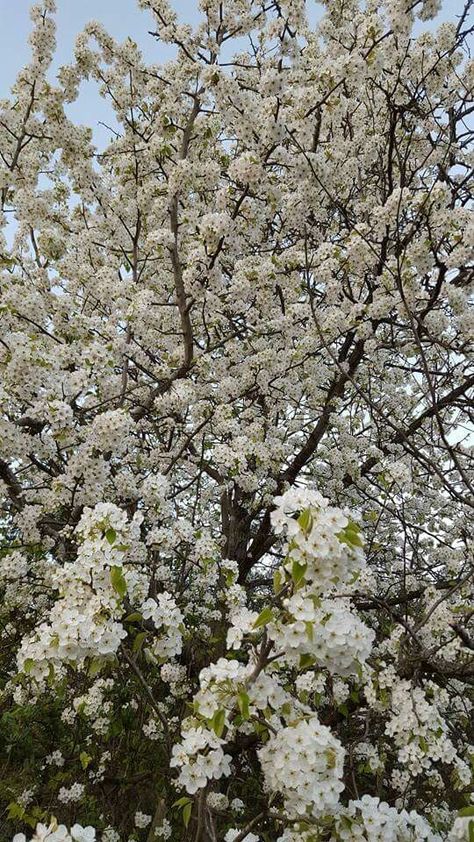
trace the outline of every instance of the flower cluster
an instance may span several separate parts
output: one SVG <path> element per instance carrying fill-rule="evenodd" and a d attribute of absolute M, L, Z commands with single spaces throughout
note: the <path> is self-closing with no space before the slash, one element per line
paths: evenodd
<path fill-rule="evenodd" d="M 68 789 L 65 787 L 61 787 L 58 794 L 58 801 L 64 804 L 68 804 L 76 802 L 81 800 L 84 794 L 85 788 L 83 784 L 76 782 Z"/>
<path fill-rule="evenodd" d="M 202 670 L 199 676 L 200 689 L 194 698 L 196 707 L 199 713 L 207 718 L 212 718 L 213 714 L 236 692 L 239 681 L 243 682 L 247 673 L 246 667 L 235 660 L 228 660 L 221 657 L 217 662 Z"/>
<path fill-rule="evenodd" d="M 408 812 L 404 810 L 400 811 L 375 797 L 364 795 L 360 800 L 350 800 L 347 807 L 341 810 L 335 821 L 335 831 L 330 840 L 365 840 L 369 842 L 377 842 L 381 840 L 389 842 L 418 842 L 422 840 L 429 842 L 441 842 L 441 837 L 433 831 L 425 819 L 414 811 Z"/>
<path fill-rule="evenodd" d="M 80 824 L 74 824 L 69 831 L 65 825 L 59 825 L 54 820 L 50 825 L 38 824 L 34 833 L 29 842 L 95 842 L 96 838 L 96 830 L 91 826 L 82 827 Z M 27 837 L 24 833 L 19 833 L 14 836 L 12 842 L 28 842 Z"/>
<path fill-rule="evenodd" d="M 260 837 L 251 832 L 246 833 L 244 837 L 241 836 L 241 831 L 237 829 L 231 828 L 227 832 L 224 838 L 224 842 L 234 842 L 237 838 L 241 838 L 243 842 L 260 842 Z"/>
<path fill-rule="evenodd" d="M 351 581 L 364 565 L 364 555 L 358 526 L 341 509 L 330 506 L 329 501 L 317 491 L 306 489 L 291 489 L 282 496 L 275 498 L 275 508 L 272 512 L 271 517 L 273 528 L 276 534 L 284 533 L 287 539 L 287 558 L 284 566 L 289 573 L 293 572 L 295 563 L 300 566 L 305 579 L 317 594 L 328 592 L 336 586 Z"/>
<path fill-rule="evenodd" d="M 474 830 L 474 819 L 469 816 L 461 816 L 456 818 L 448 836 L 448 842 L 465 842 L 470 839 Z"/>
<path fill-rule="evenodd" d="M 328 728 L 320 723 L 318 717 L 314 715 L 309 718 L 283 728 L 274 735 L 269 740 L 258 752 L 264 776 L 265 787 L 268 792 L 283 794 L 285 809 L 290 817 L 298 818 L 307 814 L 315 817 L 324 815 L 336 809 L 340 794 L 344 788 L 342 780 L 344 757 L 344 749 Z"/>
<path fill-rule="evenodd" d="M 76 559 L 55 570 L 53 574 L 54 587 L 59 593 L 59 597 L 51 608 L 48 621 L 39 624 L 31 635 L 24 640 L 18 655 L 18 668 L 37 679 L 47 677 L 51 668 L 60 670 L 63 662 L 82 662 L 86 657 L 107 656 L 116 652 L 126 633 L 119 619 L 123 612 L 121 598 L 126 585 L 122 570 L 125 553 L 136 536 L 139 520 L 129 525 L 123 511 L 111 504 L 99 504 L 92 510 L 85 510 L 76 530 L 77 537 L 81 540 Z"/>
<path fill-rule="evenodd" d="M 391 708 L 393 712 L 386 725 L 385 732 L 394 742 L 398 749 L 398 761 L 413 775 L 420 774 L 422 770 L 430 767 L 435 763 L 441 762 L 445 764 L 455 766 L 458 774 L 459 785 L 468 785 L 471 781 L 470 769 L 458 758 L 455 746 L 450 738 L 447 724 L 436 705 L 428 700 L 424 691 L 405 680 L 396 682 L 391 691 Z"/>
<path fill-rule="evenodd" d="M 223 752 L 225 741 L 221 739 L 212 731 L 201 726 L 191 727 L 184 731 L 182 742 L 173 746 L 172 758 L 169 765 L 173 768 L 180 767 L 178 782 L 188 793 L 193 794 L 206 786 L 209 780 L 217 780 L 224 776 L 230 775 L 231 771 L 230 763 L 231 757 Z"/>
<path fill-rule="evenodd" d="M 141 609 L 144 619 L 151 620 L 156 630 L 163 633 L 153 642 L 153 652 L 157 657 L 167 659 L 180 654 L 182 647 L 182 632 L 183 616 L 174 599 L 170 594 L 165 592 L 157 595 L 156 599 L 149 598 L 142 604 Z"/>
<path fill-rule="evenodd" d="M 347 675 L 359 673 L 371 651 L 375 635 L 372 629 L 368 628 L 351 608 L 347 600 L 337 599 L 321 599 L 306 591 L 301 590 L 287 599 L 283 600 L 285 611 L 281 619 L 269 625 L 269 634 L 275 645 L 278 652 L 282 651 L 287 662 L 291 664 L 298 664 L 302 656 L 309 656 L 316 665 L 327 668 L 332 674 Z"/>

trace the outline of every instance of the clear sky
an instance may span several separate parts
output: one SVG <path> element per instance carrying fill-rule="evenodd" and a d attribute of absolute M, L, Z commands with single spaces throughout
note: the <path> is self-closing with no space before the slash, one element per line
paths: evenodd
<path fill-rule="evenodd" d="M 81 31 L 87 21 L 94 19 L 99 20 L 118 41 L 129 36 L 140 45 L 147 60 L 155 62 L 165 61 L 171 54 L 170 48 L 160 45 L 147 33 L 153 26 L 152 16 L 138 10 L 135 0 L 57 0 L 58 12 L 56 20 L 58 28 L 57 35 L 58 46 L 54 67 L 71 61 L 75 36 Z M 6 96 L 18 70 L 29 60 L 29 50 L 27 41 L 30 25 L 28 13 L 32 0 L 0 0 L 0 97 Z M 93 83 L 82 85 L 80 99 L 70 107 L 69 114 L 78 122 L 94 127 L 97 142 L 107 140 L 101 128 L 97 128 L 98 121 L 104 118 L 104 103 L 98 96 Z M 183 20 L 192 24 L 199 19 L 198 0 L 174 0 L 173 4 Z M 443 8 L 436 21 L 453 19 L 463 8 L 464 0 L 444 0 Z M 315 0 L 308 3 L 311 9 L 313 19 L 317 14 Z"/>

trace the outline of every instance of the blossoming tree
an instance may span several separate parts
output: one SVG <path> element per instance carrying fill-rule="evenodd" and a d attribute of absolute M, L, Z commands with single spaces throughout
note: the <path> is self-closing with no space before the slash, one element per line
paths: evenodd
<path fill-rule="evenodd" d="M 1 839 L 94 841 L 291 842 L 472 839 L 474 646 L 470 530 L 474 502 L 472 463 L 472 320 L 467 300 L 473 278 L 472 133 L 474 66 L 468 52 L 470 2 L 454 21 L 423 31 L 441 4 L 435 0 L 328 0 L 317 28 L 308 24 L 304 0 L 201 0 L 201 25 L 182 25 L 166 0 L 139 0 L 156 19 L 157 64 L 148 65 L 131 39 L 119 45 L 95 22 L 77 38 L 74 61 L 52 78 L 48 71 L 55 48 L 54 0 L 44 0 L 32 8 L 31 59 L 0 106 L 1 273 L 0 620 Z M 114 115 L 110 144 L 98 152 L 90 129 L 72 123 L 67 108 L 84 80 L 95 80 Z M 175 58 L 160 65 L 160 41 L 175 45 Z"/>

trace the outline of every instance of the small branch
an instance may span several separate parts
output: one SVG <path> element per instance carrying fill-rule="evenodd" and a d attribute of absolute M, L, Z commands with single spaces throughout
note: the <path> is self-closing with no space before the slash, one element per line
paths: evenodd
<path fill-rule="evenodd" d="M 166 719 L 160 709 L 157 702 L 154 697 L 152 691 L 138 666 L 133 658 L 123 645 L 120 648 L 124 658 L 135 674 L 141 685 L 144 690 L 150 704 L 157 715 L 163 727 L 168 748 L 170 745 L 170 737 L 168 725 Z"/>

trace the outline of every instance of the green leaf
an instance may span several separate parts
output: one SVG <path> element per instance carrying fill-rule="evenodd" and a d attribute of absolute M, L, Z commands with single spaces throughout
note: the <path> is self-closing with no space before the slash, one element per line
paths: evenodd
<path fill-rule="evenodd" d="M 184 806 L 182 815 L 183 817 L 183 821 L 185 828 L 187 828 L 189 824 L 191 818 L 192 808 L 192 802 L 189 802 Z"/>
<path fill-rule="evenodd" d="M 104 664 L 104 659 L 99 657 L 95 657 L 90 660 L 88 671 L 88 676 L 93 677 L 98 674 L 101 670 Z"/>
<path fill-rule="evenodd" d="M 350 546 L 354 546 L 363 547 L 363 541 L 360 535 L 360 528 L 358 524 L 353 521 L 349 521 L 348 525 L 340 532 L 339 532 L 337 536 L 340 542 L 346 544 Z"/>
<path fill-rule="evenodd" d="M 119 595 L 122 599 L 124 597 L 127 591 L 127 585 L 122 570 L 119 566 L 112 566 L 110 574 L 111 583 L 113 588 Z"/>
<path fill-rule="evenodd" d="M 353 546 L 363 547 L 363 541 L 359 534 L 351 532 L 348 533 L 349 541 Z"/>
<path fill-rule="evenodd" d="M 30 814 L 25 813 L 22 820 L 32 828 L 36 827 L 38 821 L 36 816 L 28 815 Z"/>
<path fill-rule="evenodd" d="M 106 539 L 109 543 L 109 544 L 113 545 L 115 542 L 117 535 L 116 531 L 111 527 L 106 530 L 105 535 Z"/>
<path fill-rule="evenodd" d="M 388 707 L 390 699 L 390 695 L 388 690 L 385 688 L 380 688 L 378 693 L 379 697 L 380 700 L 384 707 Z"/>
<path fill-rule="evenodd" d="M 25 808 L 16 802 L 11 802 L 8 806 L 8 817 L 10 820 L 14 819 L 18 819 L 22 820 L 25 814 Z"/>
<path fill-rule="evenodd" d="M 114 737 L 118 737 L 122 734 L 124 730 L 122 721 L 117 720 L 113 720 L 110 725 L 109 732 L 110 736 Z"/>
<path fill-rule="evenodd" d="M 312 622 L 306 621 L 305 622 L 306 633 L 310 641 L 313 642 L 314 638 L 314 626 Z"/>
<path fill-rule="evenodd" d="M 429 747 L 427 741 L 424 736 L 419 736 L 419 744 L 421 748 L 424 753 L 427 753 Z"/>
<path fill-rule="evenodd" d="M 281 571 L 277 570 L 276 570 L 273 576 L 273 585 L 274 593 L 276 594 L 281 590 L 282 584 L 282 576 Z"/>
<path fill-rule="evenodd" d="M 186 804 L 191 803 L 192 803 L 192 799 L 186 796 L 183 796 L 176 801 L 172 804 L 172 808 L 185 806 Z"/>
<path fill-rule="evenodd" d="M 144 619 L 143 618 L 142 614 L 138 612 L 133 612 L 127 616 L 124 621 L 125 622 L 129 622 L 131 623 L 136 622 L 140 622 Z"/>
<path fill-rule="evenodd" d="M 307 564 L 301 564 L 296 560 L 294 560 L 292 566 L 291 575 L 294 583 L 297 587 L 304 579 L 307 568 Z"/>
<path fill-rule="evenodd" d="M 335 750 L 332 748 L 328 748 L 325 752 L 326 757 L 329 769 L 335 768 L 336 764 L 336 760 L 337 758 Z"/>
<path fill-rule="evenodd" d="M 250 717 L 249 706 L 249 698 L 248 694 L 244 691 L 240 691 L 237 697 L 238 706 L 243 719 L 247 721 Z"/>
<path fill-rule="evenodd" d="M 225 709 L 218 709 L 214 715 L 211 721 L 211 726 L 216 734 L 220 738 L 222 735 L 224 730 L 225 724 Z"/>
<path fill-rule="evenodd" d="M 310 533 L 313 526 L 314 521 L 310 508 L 303 510 L 300 514 L 297 520 L 298 524 L 304 533 L 307 535 Z"/>
<path fill-rule="evenodd" d="M 268 624 L 273 618 L 273 613 L 271 608 L 267 605 L 261 612 L 253 624 L 253 628 L 256 629 Z"/>
<path fill-rule="evenodd" d="M 474 817 L 474 806 L 469 806 L 462 809 L 458 812 L 459 817 Z"/>
<path fill-rule="evenodd" d="M 132 648 L 134 653 L 139 652 L 143 646 L 145 639 L 147 636 L 147 632 L 143 631 L 138 633 L 135 638 L 133 644 Z"/>
<path fill-rule="evenodd" d="M 313 655 L 308 654 L 304 654 L 300 656 L 299 669 L 302 670 L 314 665 L 315 663 L 315 659 Z"/>
<path fill-rule="evenodd" d="M 81 752 L 79 756 L 79 757 L 83 770 L 86 770 L 90 763 L 92 759 L 92 757 L 85 752 Z"/>
<path fill-rule="evenodd" d="M 24 660 L 23 671 L 28 675 L 31 671 L 34 665 L 34 659 L 30 658 L 28 658 Z"/>

